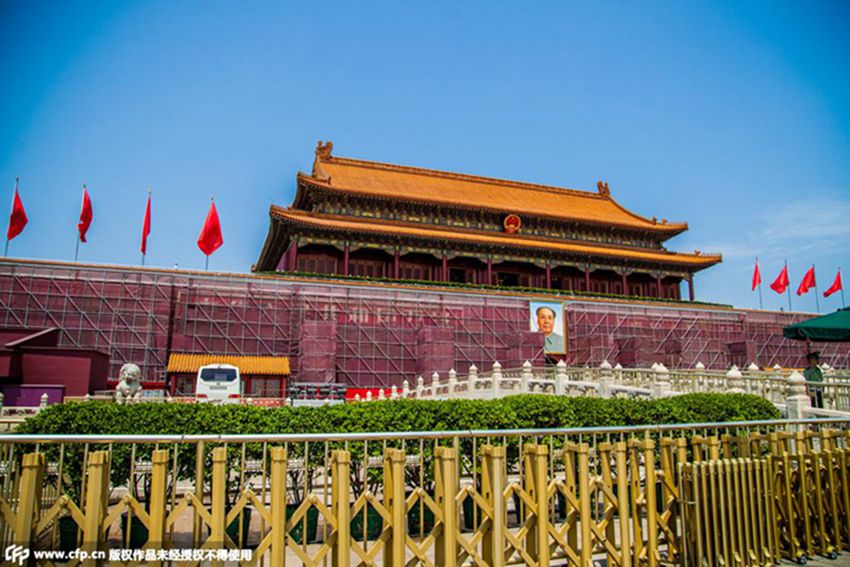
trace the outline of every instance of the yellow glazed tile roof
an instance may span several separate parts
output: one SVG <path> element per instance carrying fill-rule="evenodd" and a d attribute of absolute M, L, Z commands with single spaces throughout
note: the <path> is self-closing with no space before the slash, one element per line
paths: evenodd
<path fill-rule="evenodd" d="M 264 375 L 290 375 L 289 357 L 217 355 L 178 353 L 174 353 L 169 356 L 167 372 L 172 373 L 195 373 L 200 367 L 211 364 L 227 364 L 238 367 L 243 374 Z"/>
<path fill-rule="evenodd" d="M 669 223 L 646 218 L 628 211 L 611 198 L 607 185 L 600 182 L 598 192 L 590 192 L 448 172 L 338 157 L 326 156 L 316 158 L 313 175 L 299 174 L 300 179 L 331 190 L 388 198 L 437 203 L 495 210 L 500 212 L 542 216 L 564 220 L 581 221 L 668 233 L 678 233 L 687 229 L 687 223 Z"/>
<path fill-rule="evenodd" d="M 320 228 L 335 230 L 348 230 L 365 233 L 399 235 L 399 234 L 430 239 L 440 239 L 496 245 L 503 245 L 591 255 L 600 255 L 620 258 L 663 262 L 686 266 L 705 267 L 718 263 L 723 259 L 720 255 L 687 254 L 661 251 L 613 247 L 602 245 L 571 243 L 545 239 L 510 235 L 502 233 L 421 227 L 387 221 L 374 222 L 355 220 L 350 217 L 337 217 L 278 207 L 273 205 L 270 212 L 272 216 L 293 223 Z"/>

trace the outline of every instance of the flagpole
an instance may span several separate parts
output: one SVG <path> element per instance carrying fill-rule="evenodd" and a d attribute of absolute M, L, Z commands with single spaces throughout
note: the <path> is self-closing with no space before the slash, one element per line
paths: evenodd
<path fill-rule="evenodd" d="M 75 254 L 74 261 L 77 262 L 78 258 L 81 236 L 80 235 L 80 228 L 78 223 L 77 230 L 77 235 L 75 249 Z M 84 203 L 85 194 L 86 190 L 86 182 L 84 179 L 83 186 L 83 191 L 82 202 Z M 82 210 L 82 204 L 80 209 Z M 81 213 L 81 219 L 82 217 L 82 212 Z"/>
<path fill-rule="evenodd" d="M 793 311 L 791 302 L 790 285 L 790 281 L 789 284 L 786 288 L 787 298 L 788 298 L 789 312 Z M 784 263 L 785 269 L 787 275 L 787 260 L 785 260 Z M 790 280 L 790 276 L 788 279 Z"/>
<path fill-rule="evenodd" d="M 815 294 L 816 302 L 816 309 L 818 314 L 820 313 L 819 302 L 819 295 L 817 283 L 817 279 L 815 271 L 815 265 L 813 262 L 812 267 L 813 274 L 815 274 L 814 283 Z"/>
<path fill-rule="evenodd" d="M 11 222 L 11 217 L 14 211 L 15 194 L 17 194 L 20 176 L 16 176 L 15 183 L 15 188 L 12 199 L 12 202 L 10 206 L 10 224 Z M 7 232 L 7 237 L 4 252 L 4 256 L 8 256 L 8 252 L 10 240 L 8 237 L 8 229 Z"/>
<path fill-rule="evenodd" d="M 763 310 L 762 284 L 762 279 L 759 270 L 759 279 L 758 286 L 759 302 L 760 310 Z M 756 267 L 758 270 L 758 257 L 756 257 Z"/>
<path fill-rule="evenodd" d="M 209 259 L 209 255 L 205 255 L 205 271 L 208 271 Z"/>
<path fill-rule="evenodd" d="M 148 190 L 148 200 L 146 204 L 145 220 L 147 217 L 147 212 L 148 208 L 147 208 L 151 198 L 152 190 L 150 187 Z M 141 259 L 141 266 L 145 267 L 145 262 L 146 252 L 142 250 Z M 146 234 L 144 234 L 144 219 L 143 221 L 143 237 L 145 244 L 146 249 Z"/>
<path fill-rule="evenodd" d="M 842 304 L 842 308 L 846 307 L 844 294 L 843 285 L 843 278 L 841 281 L 841 287 L 840 291 L 841 291 Z M 840 278 L 841 269 L 840 265 L 838 269 L 839 275 Z"/>

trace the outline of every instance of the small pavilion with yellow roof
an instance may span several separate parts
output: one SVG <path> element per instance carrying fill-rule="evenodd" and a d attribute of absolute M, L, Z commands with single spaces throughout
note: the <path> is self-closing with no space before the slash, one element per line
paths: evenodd
<path fill-rule="evenodd" d="M 596 193 L 333 156 L 331 143 L 318 142 L 311 174 L 297 174 L 297 193 L 291 207 L 271 206 L 269 232 L 254 270 L 327 274 L 376 278 L 580 291 L 679 300 L 682 281 L 688 282 L 689 299 L 694 300 L 693 274 L 722 261 L 721 255 L 669 252 L 663 242 L 687 230 L 687 224 L 642 217 L 622 207 L 612 197 L 607 183 L 599 181 Z"/>

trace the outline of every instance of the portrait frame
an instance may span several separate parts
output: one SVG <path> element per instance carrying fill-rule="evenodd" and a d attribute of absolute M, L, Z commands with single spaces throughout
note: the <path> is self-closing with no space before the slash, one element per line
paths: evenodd
<path fill-rule="evenodd" d="M 529 301 L 529 329 L 534 332 L 542 332 L 539 325 L 538 309 L 549 309 L 554 315 L 554 321 L 551 339 L 547 338 L 544 348 L 544 354 L 551 354 L 566 355 L 566 321 L 563 302 L 550 301 Z"/>

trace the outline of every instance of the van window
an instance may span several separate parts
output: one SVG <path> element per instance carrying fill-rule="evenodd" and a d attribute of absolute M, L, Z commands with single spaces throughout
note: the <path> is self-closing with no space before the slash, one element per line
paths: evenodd
<path fill-rule="evenodd" d="M 231 382 L 235 380 L 237 376 L 237 370 L 230 368 L 215 369 L 209 368 L 201 370 L 201 380 L 205 382 Z"/>

